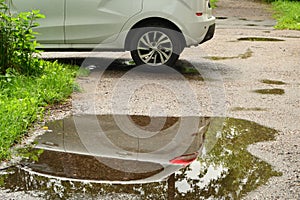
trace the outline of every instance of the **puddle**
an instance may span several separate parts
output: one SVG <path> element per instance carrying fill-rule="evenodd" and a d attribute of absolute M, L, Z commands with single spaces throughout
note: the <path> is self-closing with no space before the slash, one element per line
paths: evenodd
<path fill-rule="evenodd" d="M 253 53 L 253 51 L 251 49 L 247 49 L 247 51 L 245 53 L 237 55 L 238 56 L 222 57 L 218 56 L 204 57 L 204 58 L 216 61 L 220 60 L 235 59 L 246 59 L 252 57 Z"/>
<path fill-rule="evenodd" d="M 49 123 L 48 126 L 51 131 L 38 138 L 36 149 L 21 152 L 27 157 L 17 166 L 1 171 L 0 178 L 0 188 L 8 193 L 23 192 L 32 196 L 47 199 L 239 199 L 249 192 L 266 183 L 273 176 L 280 176 L 281 174 L 273 170 L 271 165 L 253 156 L 246 150 L 248 145 L 259 142 L 274 140 L 277 131 L 246 120 L 227 118 L 195 117 L 160 117 L 109 115 L 96 116 L 88 115 L 86 116 L 76 116 Z M 215 127 L 219 122 L 223 125 L 221 130 Z M 210 143 L 216 142 L 212 149 L 208 151 Z M 132 128 L 126 121 L 135 124 Z"/>
<path fill-rule="evenodd" d="M 216 19 L 223 20 L 228 19 L 228 17 L 221 16 L 217 16 L 219 17 L 216 17 Z"/>
<path fill-rule="evenodd" d="M 244 21 L 250 21 L 259 22 L 263 22 L 265 20 L 252 20 L 245 18 L 238 18 L 239 20 Z"/>
<path fill-rule="evenodd" d="M 283 89 L 273 88 L 275 89 L 266 89 L 254 90 L 255 93 L 264 94 L 278 95 L 282 95 L 286 93 L 285 92 Z"/>
<path fill-rule="evenodd" d="M 208 56 L 210 57 L 205 57 L 203 58 L 216 61 L 221 60 L 226 60 L 238 58 L 238 56 L 230 56 L 226 57 L 222 56 Z"/>
<path fill-rule="evenodd" d="M 288 35 L 284 35 L 280 37 L 288 38 L 299 39 L 300 37 L 300 36 L 294 36 Z"/>
<path fill-rule="evenodd" d="M 270 85 L 285 85 L 286 83 L 282 81 L 271 80 L 267 79 L 264 79 L 259 82 Z"/>
<path fill-rule="evenodd" d="M 267 109 L 255 107 L 253 108 L 249 108 L 239 107 L 235 107 L 230 110 L 235 111 L 267 111 Z"/>
<path fill-rule="evenodd" d="M 264 25 L 264 27 L 269 27 L 267 28 L 271 27 L 274 27 L 274 25 Z"/>
<path fill-rule="evenodd" d="M 246 37 L 242 38 L 239 38 L 238 41 L 267 41 L 276 42 L 283 41 L 285 40 L 275 38 L 271 38 L 255 37 Z"/>
<path fill-rule="evenodd" d="M 251 27 L 255 26 L 259 26 L 256 24 L 246 24 L 246 26 L 251 26 Z"/>

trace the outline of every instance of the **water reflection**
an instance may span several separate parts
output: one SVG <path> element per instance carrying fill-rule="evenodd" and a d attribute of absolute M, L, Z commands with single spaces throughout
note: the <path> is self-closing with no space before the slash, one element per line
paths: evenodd
<path fill-rule="evenodd" d="M 270 177 L 280 175 L 268 164 L 250 154 L 246 149 L 249 144 L 274 139 L 276 131 L 245 120 L 232 119 L 188 117 L 184 118 L 173 117 L 161 118 L 151 118 L 144 116 L 127 116 L 133 123 L 141 127 L 141 132 L 135 132 L 130 135 L 126 133 L 125 124 L 121 130 L 112 116 L 97 116 L 96 118 L 105 136 L 100 138 L 105 141 L 100 142 L 106 146 L 114 148 L 95 154 L 95 150 L 100 148 L 89 148 L 78 132 L 74 118 L 69 118 L 49 124 L 49 129 L 54 130 L 39 138 L 37 148 L 30 150 L 31 154 L 30 158 L 38 158 L 38 160 L 26 159 L 17 167 L 11 168 L 0 175 L 0 184 L 2 189 L 6 189 L 11 192 L 24 191 L 34 196 L 38 196 L 48 199 L 86 199 L 91 198 L 106 199 L 215 199 L 239 199 L 244 195 L 265 183 Z M 217 135 L 218 141 L 207 155 L 201 156 L 207 150 L 210 143 Z M 224 124 L 222 131 L 216 130 L 212 126 L 214 121 L 220 121 Z M 91 120 L 93 116 L 80 116 L 81 121 Z M 191 122 L 196 128 L 196 132 L 188 127 Z M 149 138 L 144 133 L 150 133 Z M 121 155 L 119 149 L 124 149 Z M 193 155 L 198 154 L 198 159 Z M 89 150 L 93 151 L 91 155 Z"/>
<path fill-rule="evenodd" d="M 204 137 L 210 123 L 210 118 L 188 117 L 157 117 L 137 116 L 115 115 L 103 115 L 99 116 L 89 115 L 75 116 L 49 124 L 49 129 L 53 131 L 38 138 L 38 143 L 37 148 L 47 150 L 33 166 L 29 164 L 31 169 L 48 174 L 63 176 L 76 179 L 81 177 L 73 177 L 67 172 L 72 171 L 76 174 L 80 173 L 77 169 L 86 168 L 103 171 L 107 171 L 99 166 L 96 168 L 93 163 L 98 162 L 109 167 L 111 170 L 134 174 L 143 174 L 154 173 L 152 176 L 147 179 L 143 176 L 138 183 L 158 181 L 166 177 L 183 166 L 190 164 L 202 151 Z M 90 174 L 91 180 L 123 182 L 123 175 L 119 175 L 119 178 L 105 179 Z M 57 173 L 56 169 L 64 169 L 65 174 Z M 125 178 L 126 183 L 136 183 L 136 181 L 127 182 L 132 178 Z M 155 172 L 162 171 L 160 174 Z"/>

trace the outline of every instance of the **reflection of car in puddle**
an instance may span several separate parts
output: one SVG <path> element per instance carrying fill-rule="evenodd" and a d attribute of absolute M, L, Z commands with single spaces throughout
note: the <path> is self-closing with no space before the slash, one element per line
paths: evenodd
<path fill-rule="evenodd" d="M 263 185 L 274 176 L 281 176 L 282 174 L 273 169 L 271 165 L 252 155 L 247 150 L 249 145 L 260 142 L 273 141 L 278 131 L 253 122 L 239 119 L 214 117 L 199 119 L 198 124 L 200 129 L 201 120 L 207 120 L 210 129 L 205 133 L 205 140 L 203 150 L 205 154 L 186 167 L 182 165 L 172 164 L 168 161 L 176 156 L 161 153 L 161 158 L 146 157 L 160 151 L 144 146 L 147 151 L 136 151 L 131 147 L 135 140 L 125 140 L 126 134 L 121 135 L 119 140 L 113 137 L 118 131 L 105 134 L 111 138 L 102 141 L 120 141 L 114 146 L 119 152 L 120 146 L 125 148 L 124 152 L 131 152 L 135 157 L 131 159 L 125 158 L 131 155 L 111 154 L 116 151 L 103 152 L 102 156 L 94 156 L 97 149 L 86 146 L 84 150 L 90 149 L 93 153 L 79 153 L 86 141 L 92 142 L 83 137 L 78 126 L 85 125 L 92 130 L 93 125 L 84 123 L 87 120 L 100 122 L 103 130 L 112 128 L 117 126 L 109 126 L 110 116 L 83 116 L 76 119 L 71 118 L 54 122 L 48 125 L 53 131 L 42 136 L 40 142 L 45 141 L 40 147 L 45 149 L 23 149 L 18 151 L 22 157 L 28 158 L 14 166 L 0 172 L 0 191 L 14 197 L 24 193 L 44 199 L 150 199 L 198 199 L 241 199 L 248 193 Z M 152 138 L 153 147 L 164 149 L 172 144 L 166 135 L 162 133 L 182 122 L 182 118 L 170 117 L 165 120 L 156 117 L 150 123 L 147 117 L 128 118 L 141 128 L 154 131 L 153 127 L 155 119 L 164 122 L 160 132 L 162 140 Z M 181 168 L 172 174 L 168 179 L 164 179 L 172 171 L 165 168 L 169 166 Z M 69 149 L 71 143 L 75 151 L 67 153 L 65 149 Z M 179 140 L 185 138 L 183 135 L 177 134 Z M 101 144 L 106 144 L 98 139 L 94 142 Z M 192 143 L 185 147 L 190 147 L 193 152 Z M 177 142 L 180 148 L 184 143 Z M 162 181 L 152 182 L 156 179 L 162 179 Z M 142 134 L 140 140 L 147 136 Z M 15 199 L 25 199 L 23 196 Z M 136 184 L 122 184 L 131 182 Z M 197 152 L 202 152 L 200 147 Z M 185 152 L 176 155 L 183 155 Z M 77 124 L 79 120 L 82 124 Z"/>
<path fill-rule="evenodd" d="M 81 116 L 74 116 L 48 125 L 51 131 L 39 137 L 36 148 L 44 150 L 37 161 L 32 163 L 26 163 L 27 167 L 25 169 L 37 174 L 50 177 L 58 177 L 62 179 L 75 180 L 91 180 L 96 182 L 123 183 L 143 183 L 159 181 L 168 177 L 176 171 L 183 167 L 188 165 L 196 159 L 202 151 L 204 137 L 210 122 L 210 118 L 188 117 L 154 117 L 140 116 L 112 115 L 92 116 L 94 115 L 85 115 Z"/>

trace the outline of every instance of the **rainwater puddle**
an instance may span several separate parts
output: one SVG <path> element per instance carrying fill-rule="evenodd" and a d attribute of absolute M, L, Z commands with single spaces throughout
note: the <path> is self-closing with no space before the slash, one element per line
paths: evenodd
<path fill-rule="evenodd" d="M 247 59 L 251 57 L 252 57 L 253 53 L 254 52 L 250 49 L 247 49 L 247 51 L 245 53 L 237 55 L 238 56 L 231 56 L 227 57 L 217 56 L 204 57 L 204 58 L 216 61 L 221 60 L 236 59 Z"/>
<path fill-rule="evenodd" d="M 220 20 L 224 20 L 229 18 L 224 16 L 223 16 L 220 16 L 216 17 L 216 19 Z"/>
<path fill-rule="evenodd" d="M 270 85 L 285 85 L 286 83 L 282 81 L 272 80 L 266 79 L 264 79 L 259 82 Z"/>
<path fill-rule="evenodd" d="M 252 26 L 250 27 L 257 26 L 258 26 L 258 24 L 246 24 L 246 26 Z"/>
<path fill-rule="evenodd" d="M 283 41 L 285 40 L 275 38 L 271 38 L 257 37 L 246 37 L 242 38 L 239 38 L 238 41 L 253 41 L 251 42 L 258 41 L 264 41 L 269 42 L 267 41 L 274 42 L 278 42 Z"/>
<path fill-rule="evenodd" d="M 274 140 L 277 131 L 252 122 L 238 119 L 226 118 L 196 117 L 160 117 L 109 115 L 94 116 L 88 115 L 70 117 L 47 124 L 50 131 L 39 137 L 35 149 L 22 150 L 21 154 L 25 157 L 19 165 L 0 172 L 0 188 L 9 193 L 24 192 L 34 197 L 39 197 L 45 199 L 239 199 L 249 192 L 266 183 L 271 176 L 281 176 L 269 164 L 251 155 L 247 150 L 247 146 L 257 142 Z"/>
<path fill-rule="evenodd" d="M 235 107 L 230 110 L 235 111 L 266 111 L 267 109 L 257 107 L 249 108 L 239 107 Z"/>
<path fill-rule="evenodd" d="M 264 89 L 254 90 L 255 93 L 267 95 L 269 94 L 272 95 L 284 95 L 285 93 L 286 92 L 282 89 L 276 88 L 272 89 Z"/>

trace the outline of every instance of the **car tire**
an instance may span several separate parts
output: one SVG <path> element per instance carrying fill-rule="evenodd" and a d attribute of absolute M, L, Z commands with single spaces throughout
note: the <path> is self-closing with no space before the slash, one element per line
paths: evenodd
<path fill-rule="evenodd" d="M 183 34 L 173 29 L 169 26 L 164 25 L 159 23 L 147 23 L 149 24 L 133 29 L 131 32 L 131 49 L 131 55 L 136 65 L 144 65 L 144 64 L 152 66 L 162 66 L 160 65 L 174 66 L 179 57 L 179 56 L 183 49 Z"/>

